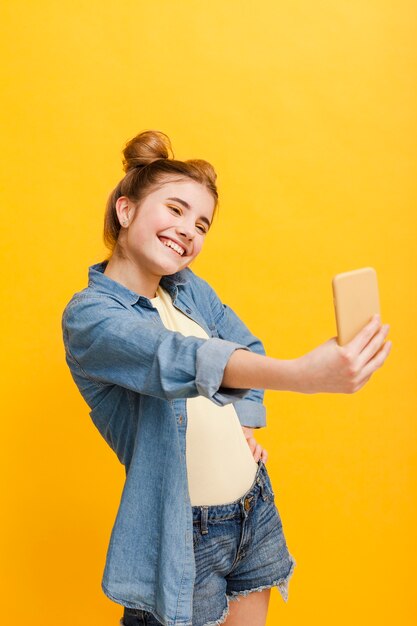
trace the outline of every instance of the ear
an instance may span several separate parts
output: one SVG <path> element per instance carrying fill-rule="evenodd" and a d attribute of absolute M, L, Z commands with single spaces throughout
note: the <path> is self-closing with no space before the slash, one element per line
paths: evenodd
<path fill-rule="evenodd" d="M 129 199 L 125 196 L 121 196 L 116 200 L 116 204 L 115 206 L 119 222 L 120 222 L 121 226 L 127 228 L 130 224 L 132 220 L 132 215 L 134 211 L 133 205 Z"/>

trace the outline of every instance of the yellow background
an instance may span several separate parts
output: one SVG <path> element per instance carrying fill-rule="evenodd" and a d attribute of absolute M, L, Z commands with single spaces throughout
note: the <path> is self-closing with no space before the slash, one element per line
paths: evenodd
<path fill-rule="evenodd" d="M 256 434 L 269 453 L 268 465 L 290 550 L 297 562 L 286 605 L 276 589 L 272 590 L 268 625 L 414 625 L 416 617 L 416 351 L 416 61 L 416 3 L 410 0 L 330 1 L 324 0 L 193 2 L 115 0 L 7 1 L 3 5 L 1 21 L 2 84 L 2 319 L 3 392 L 1 558 L 2 623 L 38 626 L 116 626 L 122 611 L 102 593 L 100 585 L 106 550 L 124 480 L 124 470 L 97 432 L 65 365 L 60 323 L 62 310 L 72 294 L 87 285 L 87 267 L 103 259 L 102 226 L 106 196 L 122 175 L 121 154 L 124 142 L 143 129 L 156 128 L 170 135 L 176 158 L 202 157 L 212 162 L 219 174 L 220 210 L 204 251 L 194 266 L 264 341 L 269 354 L 281 358 L 297 357 L 336 334 L 330 280 L 335 273 L 370 265 L 378 271 L 383 322 L 391 323 L 392 351 L 385 365 L 357 395 L 301 395 L 285 392 L 266 392 L 267 427 Z"/>

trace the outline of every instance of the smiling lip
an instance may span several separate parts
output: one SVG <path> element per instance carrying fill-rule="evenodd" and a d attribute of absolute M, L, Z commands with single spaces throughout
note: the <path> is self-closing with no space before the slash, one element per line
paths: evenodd
<path fill-rule="evenodd" d="M 183 255 L 179 255 L 182 256 L 186 256 L 187 254 L 187 250 L 184 245 L 180 242 L 172 238 L 161 236 L 162 237 L 158 237 L 163 244 L 165 240 L 166 241 L 171 241 L 181 248 L 184 252 Z"/>

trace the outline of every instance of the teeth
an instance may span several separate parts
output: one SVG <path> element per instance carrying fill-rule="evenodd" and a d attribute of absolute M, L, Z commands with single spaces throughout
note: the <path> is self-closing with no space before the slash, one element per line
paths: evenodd
<path fill-rule="evenodd" d="M 165 246 L 170 247 L 175 250 L 175 251 L 181 255 L 183 255 L 185 251 L 185 250 L 171 240 L 164 240 L 163 242 Z"/>

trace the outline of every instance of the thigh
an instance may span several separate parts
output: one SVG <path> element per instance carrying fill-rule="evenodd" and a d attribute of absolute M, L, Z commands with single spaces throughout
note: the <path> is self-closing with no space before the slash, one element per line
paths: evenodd
<path fill-rule="evenodd" d="M 224 622 L 225 626 L 265 626 L 267 616 L 271 589 L 266 589 L 260 592 L 254 592 L 244 597 L 236 598 L 237 601 L 230 602 L 229 608 L 230 610 L 226 621 Z"/>

